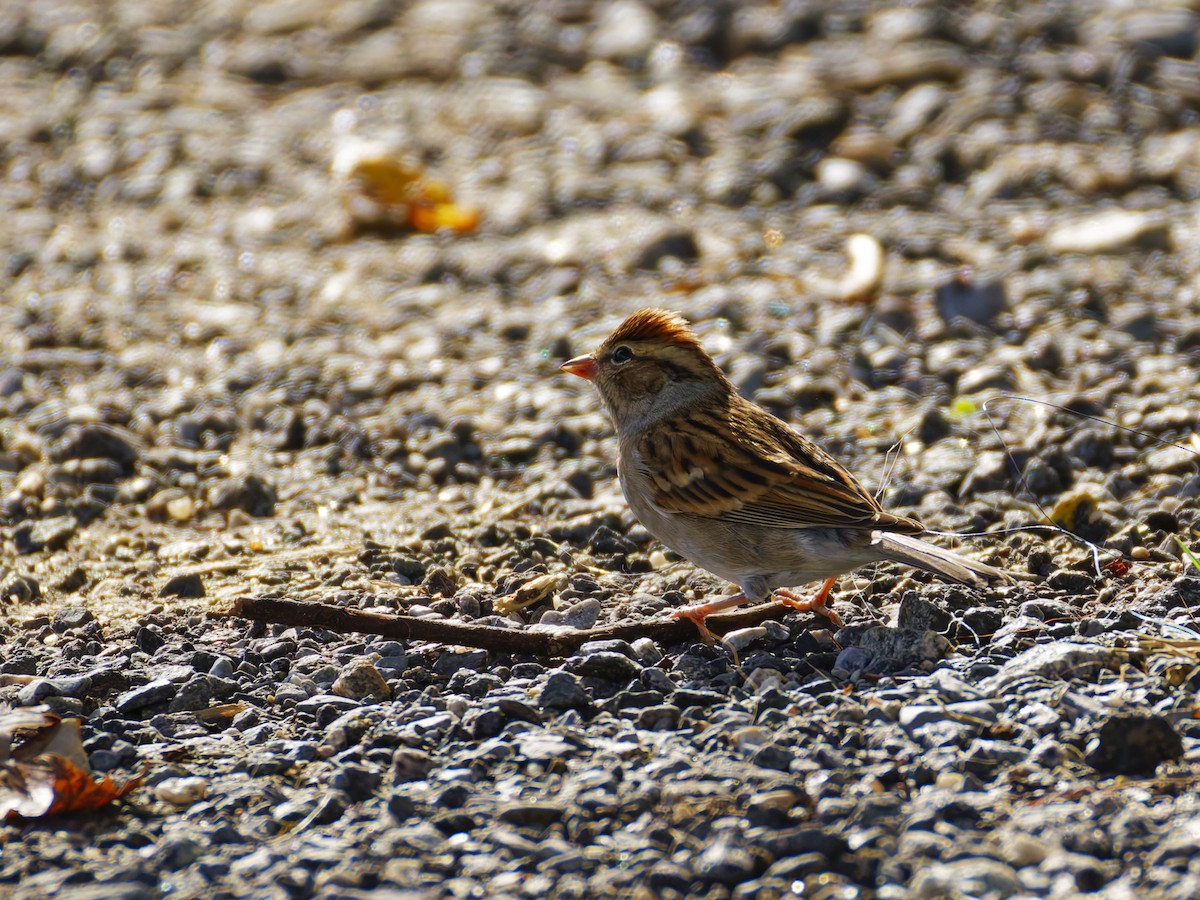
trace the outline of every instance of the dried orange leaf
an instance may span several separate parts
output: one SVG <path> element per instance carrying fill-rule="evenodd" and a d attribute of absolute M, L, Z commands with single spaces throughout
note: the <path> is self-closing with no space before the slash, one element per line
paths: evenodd
<path fill-rule="evenodd" d="M 348 213 L 357 226 L 383 229 L 406 228 L 424 232 L 432 232 L 444 229 L 465 233 L 475 230 L 479 221 L 479 211 L 455 205 L 449 186 L 429 176 L 417 165 L 402 159 L 397 149 L 384 142 L 352 139 L 344 142 L 335 154 L 332 169 Z"/>
<path fill-rule="evenodd" d="M 434 232 L 445 228 L 461 234 L 475 231 L 479 222 L 479 214 L 476 210 L 463 208 L 453 204 L 441 204 L 430 207 L 415 206 L 410 210 L 409 220 L 412 227 L 416 230 L 424 232 Z"/>
<path fill-rule="evenodd" d="M 34 762 L 10 762 L 0 765 L 0 821 L 13 817 L 34 818 L 67 813 L 97 810 L 126 795 L 141 783 L 144 776 L 139 775 L 118 786 L 108 775 L 97 780 L 66 757 L 52 754 L 40 757 Z"/>

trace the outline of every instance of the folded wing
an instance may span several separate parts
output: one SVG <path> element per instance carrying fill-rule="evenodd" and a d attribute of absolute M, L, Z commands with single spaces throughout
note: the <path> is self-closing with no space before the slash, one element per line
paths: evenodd
<path fill-rule="evenodd" d="M 678 416 L 669 426 L 644 435 L 638 446 L 644 474 L 650 479 L 653 500 L 664 511 L 781 528 L 857 527 L 911 534 L 924 530 L 918 521 L 885 512 L 852 474 L 821 449 L 778 420 L 735 396 L 729 408 L 705 411 L 698 406 Z"/>

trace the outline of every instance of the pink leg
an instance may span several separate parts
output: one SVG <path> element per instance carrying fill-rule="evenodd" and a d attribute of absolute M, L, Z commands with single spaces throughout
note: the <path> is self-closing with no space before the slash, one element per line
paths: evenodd
<path fill-rule="evenodd" d="M 705 625 L 705 619 L 712 614 L 747 602 L 747 598 L 741 593 L 732 596 L 704 604 L 680 608 L 671 613 L 671 618 L 676 619 L 684 618 L 694 623 L 699 631 L 701 639 L 710 646 L 715 642 L 715 638 Z"/>
<path fill-rule="evenodd" d="M 775 599 L 787 606 L 802 611 L 811 611 L 828 618 L 831 624 L 836 627 L 842 627 L 844 623 L 839 615 L 826 605 L 830 593 L 836 581 L 836 577 L 827 579 L 814 597 L 810 599 L 805 599 L 786 589 L 778 589 L 774 595 Z"/>

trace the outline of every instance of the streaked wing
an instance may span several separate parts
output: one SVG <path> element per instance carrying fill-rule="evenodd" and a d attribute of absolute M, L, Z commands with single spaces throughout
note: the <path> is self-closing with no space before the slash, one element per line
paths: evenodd
<path fill-rule="evenodd" d="M 789 428 L 785 423 L 736 396 L 728 409 L 706 410 L 696 407 L 679 414 L 669 425 L 644 435 L 638 445 L 642 472 L 649 480 L 655 504 L 666 513 L 680 513 L 781 528 L 835 527 L 868 527 L 904 533 L 919 533 L 923 528 L 915 521 L 885 512 L 854 476 L 825 452 Z"/>

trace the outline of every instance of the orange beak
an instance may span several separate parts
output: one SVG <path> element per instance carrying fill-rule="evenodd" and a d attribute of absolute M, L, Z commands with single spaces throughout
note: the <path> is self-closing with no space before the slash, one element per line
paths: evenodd
<path fill-rule="evenodd" d="M 598 366 L 596 360 L 590 355 L 584 355 L 572 359 L 562 364 L 560 369 L 590 381 L 596 377 L 598 370 Z"/>

